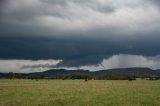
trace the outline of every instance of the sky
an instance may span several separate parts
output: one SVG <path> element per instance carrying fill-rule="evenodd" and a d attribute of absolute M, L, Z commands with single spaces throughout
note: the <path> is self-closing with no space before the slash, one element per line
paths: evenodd
<path fill-rule="evenodd" d="M 160 0 L 0 0 L 0 72 L 19 72 L 23 73 L 34 72 L 39 72 L 54 68 L 77 69 L 83 69 L 92 71 L 115 68 L 140 67 L 146 67 L 154 69 L 160 69 L 160 46 L 159 42 L 160 38 Z"/>

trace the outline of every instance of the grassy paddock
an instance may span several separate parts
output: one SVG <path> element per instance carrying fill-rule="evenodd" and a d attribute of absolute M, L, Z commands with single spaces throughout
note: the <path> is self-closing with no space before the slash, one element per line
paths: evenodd
<path fill-rule="evenodd" d="M 93 80 L 85 82 L 84 80 L 41 80 L 37 81 L 33 80 L 9 80 L 3 79 L 5 80 L 0 80 L 0 106 L 160 106 L 160 80 L 156 81 L 143 80 L 129 81 L 123 81 L 119 80 L 115 81 L 109 80 Z"/>

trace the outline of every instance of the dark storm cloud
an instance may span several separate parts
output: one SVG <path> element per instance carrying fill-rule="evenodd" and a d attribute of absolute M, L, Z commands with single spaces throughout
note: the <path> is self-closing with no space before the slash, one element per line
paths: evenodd
<path fill-rule="evenodd" d="M 7 0 L 0 0 L 0 5 L 1 7 L 0 8 L 7 3 Z"/>
<path fill-rule="evenodd" d="M 38 0 L 9 0 L 6 3 L 5 0 L 1 0 L 0 5 L 0 59 L 20 59 L 41 60 L 54 59 L 63 60 L 57 64 L 57 67 L 61 67 L 65 66 L 70 67 L 77 67 L 87 65 L 94 65 L 98 64 L 102 62 L 104 58 L 108 58 L 113 55 L 120 54 L 133 54 L 138 55 L 151 56 L 160 54 L 160 46 L 159 42 L 160 36 L 159 37 L 160 31 L 160 13 L 158 8 L 157 10 L 157 4 L 159 4 L 159 0 L 138 0 L 134 1 L 128 0 L 105 0 Z M 31 67 L 52 67 L 52 65 L 45 64 L 41 65 L 36 65 Z"/>
<path fill-rule="evenodd" d="M 4 7 L 7 3 L 7 0 L 0 0 L 0 18 L 1 18 Z"/>
<path fill-rule="evenodd" d="M 120 39 L 115 40 L 111 39 L 105 40 L 85 39 L 57 38 L 29 37 L 1 37 L 0 42 L 0 58 L 3 59 L 25 59 L 40 60 L 55 59 L 64 60 L 57 64 L 57 67 L 68 66 L 68 67 L 88 65 L 95 65 L 101 63 L 104 58 L 107 58 L 115 54 L 128 54 L 145 55 L 147 56 L 158 55 L 160 52 L 159 40 L 155 38 L 152 41 L 153 38 L 144 39 L 143 41 L 138 38 L 120 40 Z"/>
<path fill-rule="evenodd" d="M 103 52 L 104 47 L 102 45 L 99 41 L 85 40 L 70 39 L 66 39 L 46 38 L 36 38 L 30 37 L 32 38 L 28 38 L 22 37 L 24 38 L 10 37 L 11 38 L 5 37 L 1 37 L 0 42 L 1 40 L 0 51 L 0 58 L 3 59 L 31 59 L 35 60 L 42 59 L 60 59 L 64 60 L 63 62 L 58 65 L 65 64 L 71 65 L 72 64 L 68 62 L 72 62 L 75 61 L 74 65 L 78 66 L 88 64 L 96 64 L 102 60 L 104 56 L 96 56 L 97 54 L 99 55 L 104 54 L 104 50 Z M 64 62 L 66 61 L 67 63 Z"/>
<path fill-rule="evenodd" d="M 5 0 L 0 0 L 0 6 L 3 6 Z"/>

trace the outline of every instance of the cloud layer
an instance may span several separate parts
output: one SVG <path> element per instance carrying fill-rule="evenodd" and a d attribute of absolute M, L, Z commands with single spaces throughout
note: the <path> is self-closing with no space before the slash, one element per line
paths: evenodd
<path fill-rule="evenodd" d="M 73 67 L 73 66 L 77 67 L 87 65 L 94 65 L 98 64 L 103 61 L 104 58 L 107 58 L 113 55 L 118 54 L 131 54 L 135 55 L 152 56 L 158 55 L 160 52 L 159 39 L 154 39 L 151 37 L 143 39 L 143 41 L 141 37 L 132 39 L 106 39 L 102 40 L 94 39 L 88 39 L 62 38 L 58 38 L 28 37 L 1 37 L 0 42 L 1 43 L 0 48 L 0 58 L 4 60 L 5 59 L 19 59 L 40 60 L 49 60 L 47 59 L 63 60 L 57 65 L 60 67 L 64 67 L 62 66 L 69 67 Z"/>
<path fill-rule="evenodd" d="M 8 2 L 3 2 L 4 5 L 1 12 L 1 34 L 11 35 L 12 36 L 21 35 L 26 35 L 57 36 L 70 36 L 70 35 L 74 36 L 78 36 L 83 33 L 87 34 L 84 36 L 94 36 L 92 32 L 95 31 L 101 31 L 100 35 L 107 36 L 111 34 L 116 35 L 130 35 L 134 34 L 134 37 L 138 33 L 146 33 L 152 31 L 159 31 L 160 25 L 159 26 L 160 21 L 159 20 L 160 16 L 159 7 L 156 5 L 160 2 L 157 0 L 151 0 L 153 1 L 145 0 L 133 0 L 135 1 L 127 0 L 96 0 L 60 0 L 62 1 L 54 0 L 13 0 L 8 0 Z"/>
<path fill-rule="evenodd" d="M 8 72 L 6 73 L 11 72 L 25 73 L 34 72 L 41 72 L 46 70 L 54 66 L 56 66 L 57 63 L 61 61 L 59 60 L 39 60 L 35 61 L 31 60 L 0 60 L 0 72 Z"/>
<path fill-rule="evenodd" d="M 160 67 L 160 60 L 158 60 L 159 55 L 157 56 L 151 56 L 147 57 L 139 55 L 127 55 L 122 54 L 118 55 L 114 55 L 110 57 L 105 59 L 100 63 L 96 65 L 86 65 L 79 67 L 57 67 L 57 64 L 62 60 L 39 60 L 35 61 L 31 60 L 0 60 L 0 72 L 16 72 L 23 73 L 36 72 L 40 72 L 45 71 L 51 69 L 57 68 L 72 69 L 81 69 L 93 71 L 108 69 L 116 68 L 120 68 L 137 67 L 148 67 L 154 69 L 159 69 Z"/>
<path fill-rule="evenodd" d="M 41 60 L 45 61 L 50 60 L 63 60 L 57 63 L 57 67 L 68 67 L 66 68 L 75 67 L 85 67 L 92 66 L 93 69 L 94 66 L 104 62 L 104 59 L 108 58 L 112 56 L 112 58 L 107 65 L 108 68 L 112 67 L 133 66 L 137 66 L 133 63 L 130 65 L 120 64 L 123 59 L 128 59 L 127 56 L 117 55 L 120 54 L 128 54 L 132 56 L 137 55 L 139 59 L 142 59 L 141 56 L 147 59 L 148 68 L 150 65 L 148 62 L 148 57 L 155 57 L 159 60 L 160 48 L 159 39 L 160 41 L 160 4 L 159 0 L 0 0 L 0 59 L 5 61 L 6 60 L 24 60 L 37 61 Z M 115 62 L 119 61 L 116 66 L 110 65 L 115 58 L 117 59 Z M 143 67 L 147 65 L 142 64 Z M 156 65 L 153 65 L 156 69 Z M 39 65 L 35 66 L 38 67 Z"/>

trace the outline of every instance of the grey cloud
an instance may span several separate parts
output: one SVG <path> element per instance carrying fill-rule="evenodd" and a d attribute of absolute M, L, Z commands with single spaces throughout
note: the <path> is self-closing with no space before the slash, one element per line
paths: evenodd
<path fill-rule="evenodd" d="M 160 67 L 160 61 L 155 60 L 153 59 L 157 59 L 157 56 L 151 56 L 133 55 L 124 54 L 121 54 L 117 55 L 113 55 L 107 58 L 102 61 L 97 65 L 84 65 L 79 67 L 71 66 L 72 67 L 67 67 L 63 66 L 63 68 L 68 69 L 83 69 L 93 71 L 101 70 L 105 68 L 105 69 L 118 68 L 138 67 L 146 67 L 154 69 L 159 69 Z M 59 68 L 54 66 L 56 65 L 60 61 L 52 60 L 40 60 L 36 61 L 30 60 L 0 60 L 0 72 L 16 72 L 23 73 L 36 72 L 40 72 L 55 68 Z M 6 66 L 7 64 L 7 68 Z M 62 68 L 61 66 L 60 68 Z"/>
<path fill-rule="evenodd" d="M 1 7 L 2 6 L 3 6 L 5 2 L 5 0 L 0 0 L 0 9 Z"/>
<path fill-rule="evenodd" d="M 0 0 L 0 19 L 3 14 L 2 13 L 5 7 L 8 2 L 7 0 Z"/>
<path fill-rule="evenodd" d="M 94 56 L 93 54 L 92 56 L 84 57 L 85 58 L 71 59 L 65 59 L 56 65 L 56 67 L 77 67 L 89 65 L 96 65 L 102 62 L 103 58 L 106 58 L 108 56 L 104 56 L 96 55 Z"/>
<path fill-rule="evenodd" d="M 136 31 L 140 32 L 140 29 L 148 31 L 149 30 L 156 25 L 157 29 L 159 28 L 158 21 L 159 14 L 155 13 L 148 8 L 143 6 L 141 0 L 135 1 L 124 1 L 119 2 L 118 0 L 114 1 L 109 1 L 87 0 L 34 0 L 36 1 L 28 0 L 20 0 L 22 1 L 17 0 L 13 1 L 14 0 L 9 0 L 3 8 L 2 15 L 0 16 L 1 20 L 0 19 L 1 27 L 0 34 L 11 36 L 15 35 L 36 36 L 34 35 L 43 36 L 47 35 L 52 36 L 61 36 L 65 35 L 65 36 L 73 34 L 75 36 L 84 33 L 88 36 L 94 36 L 87 33 L 89 33 L 96 30 L 103 29 L 104 31 L 108 30 L 112 32 L 119 33 L 117 34 L 124 33 L 120 35 L 127 33 L 135 33 Z M 154 16 L 150 19 L 144 18 L 149 15 Z M 145 9 L 145 12 L 141 11 Z M 137 15 L 137 17 L 134 16 Z"/>
<path fill-rule="evenodd" d="M 159 59 L 159 55 L 155 56 L 148 56 L 136 55 L 120 54 L 119 55 L 115 55 L 108 57 L 110 58 L 105 59 L 97 66 L 82 66 L 81 68 L 83 69 L 95 71 L 98 70 L 110 69 L 119 68 L 123 68 L 138 67 L 147 67 L 153 69 L 160 69 L 160 60 L 157 59 Z"/>
<path fill-rule="evenodd" d="M 153 6 L 156 7 L 160 12 L 160 0 L 147 0 L 148 4 Z"/>
<path fill-rule="evenodd" d="M 114 13 L 115 12 L 115 8 L 107 6 L 103 7 L 99 6 L 94 10 L 98 10 L 99 12 L 106 13 Z"/>
<path fill-rule="evenodd" d="M 1 0 L 0 15 L 0 59 L 28 59 L 32 60 L 51 59 L 58 59 L 63 60 L 56 67 L 74 67 L 72 66 L 80 67 L 86 65 L 94 65 L 98 64 L 102 62 L 104 58 L 117 54 L 128 54 L 148 56 L 154 56 L 160 54 L 159 36 L 160 32 L 160 15 L 159 11 L 155 5 L 160 1 L 156 0 L 152 1 L 144 0 L 138 0 L 134 1 L 128 0 L 105 0 L 38 0 L 9 0 L 8 2 L 4 2 L 4 0 Z M 33 65 L 33 67 L 53 67 L 46 64 L 42 65 Z"/>
<path fill-rule="evenodd" d="M 20 68 L 22 69 L 26 69 L 29 68 L 33 69 L 38 68 L 55 68 L 56 66 L 57 65 L 49 64 L 39 64 L 35 65 L 24 65 Z"/>
<path fill-rule="evenodd" d="M 3 59 L 29 59 L 34 60 L 57 59 L 64 60 L 57 64 L 57 67 L 63 67 L 61 66 L 70 67 L 76 66 L 79 67 L 85 65 L 95 65 L 100 63 L 103 59 L 113 55 L 116 54 L 131 54 L 148 56 L 152 56 L 160 54 L 159 38 L 154 38 L 152 37 L 147 39 L 142 37 L 143 38 L 135 38 L 125 39 L 127 38 L 120 39 L 110 38 L 106 39 L 86 38 L 87 39 L 82 38 L 76 39 L 78 38 L 54 38 L 48 37 L 50 38 L 42 37 L 0 37 L 0 58 Z M 140 39 L 144 39 L 143 41 Z"/>
<path fill-rule="evenodd" d="M 67 0 L 38 0 L 41 1 L 43 3 L 45 3 L 55 5 L 64 5 L 62 6 L 67 5 Z"/>
<path fill-rule="evenodd" d="M 114 55 L 109 58 L 104 60 L 102 63 L 107 69 L 117 68 L 121 68 L 136 67 L 148 67 L 154 69 L 159 69 L 160 67 L 160 61 L 156 61 L 152 58 L 157 58 L 157 56 L 151 56 L 151 57 L 139 55 L 130 55 L 124 54 L 126 55 L 122 54 L 119 54 L 121 55 Z"/>
<path fill-rule="evenodd" d="M 95 3 L 95 0 L 39 0 L 43 3 L 46 3 L 50 5 L 63 5 L 61 6 L 68 5 L 70 3 L 75 3 L 81 5 L 81 4 L 88 5 L 86 4 L 91 4 Z"/>
<path fill-rule="evenodd" d="M 35 72 L 39 72 L 44 71 L 51 68 L 50 66 L 52 65 L 52 66 L 57 64 L 57 63 L 61 61 L 59 60 L 52 60 L 54 59 L 50 60 L 52 59 L 48 60 L 26 60 L 22 59 L 24 60 L 20 59 L 22 60 L 12 59 L 8 60 L 10 59 L 6 60 L 0 60 L 0 72 L 15 72 L 22 73 Z"/>
<path fill-rule="evenodd" d="M 41 0 L 41 1 L 49 4 L 50 5 L 57 5 L 67 8 L 67 5 L 68 7 L 70 3 L 72 3 L 78 6 L 82 6 L 82 9 L 83 7 L 85 12 L 85 8 L 88 9 L 90 9 L 94 11 L 105 13 L 113 13 L 114 12 L 116 8 L 115 7 L 110 5 L 111 4 L 103 5 L 98 2 L 99 1 L 91 0 L 60 0 L 62 1 L 56 0 L 52 1 L 50 0 L 46 0 L 48 1 Z M 76 8 L 75 6 L 75 10 L 76 12 Z"/>
<path fill-rule="evenodd" d="M 0 0 L 0 5 L 1 7 L 5 5 L 6 5 L 6 3 L 10 0 Z"/>
<path fill-rule="evenodd" d="M 148 59 L 153 61 L 160 62 L 160 55 L 156 55 L 156 56 L 153 57 L 153 56 L 148 57 Z"/>
<path fill-rule="evenodd" d="M 148 1 L 153 3 L 157 5 L 160 5 L 160 0 L 148 0 Z"/>

